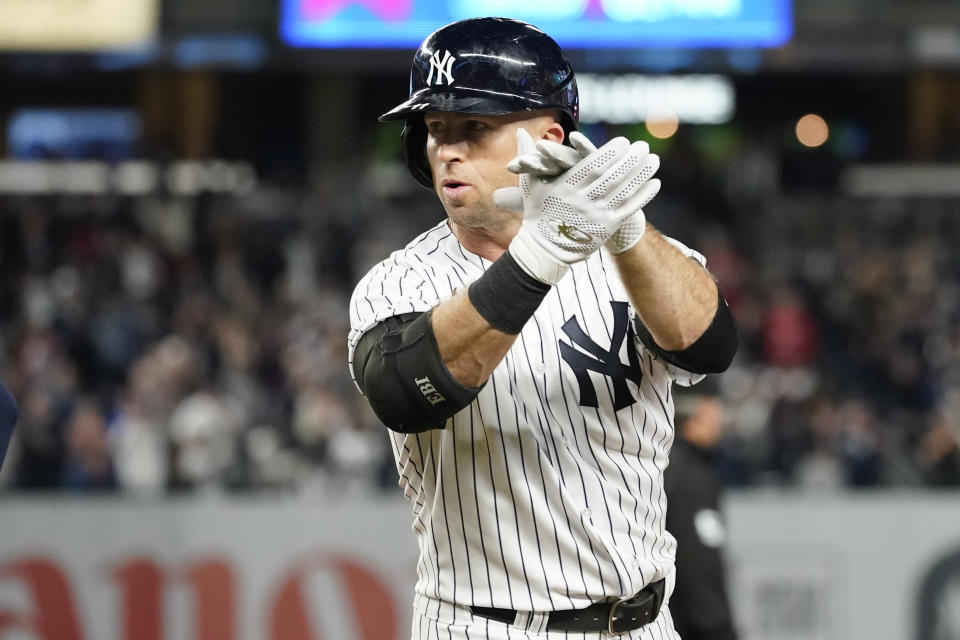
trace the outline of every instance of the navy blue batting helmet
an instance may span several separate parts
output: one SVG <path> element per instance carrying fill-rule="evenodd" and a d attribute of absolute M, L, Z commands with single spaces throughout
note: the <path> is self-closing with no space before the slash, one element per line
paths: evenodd
<path fill-rule="evenodd" d="M 380 117 L 381 121 L 404 120 L 403 145 L 407 166 L 418 182 L 432 189 L 432 177 L 425 153 L 426 131 L 422 115 L 428 110 L 488 115 L 498 115 L 544 109 L 557 109 L 561 114 L 561 124 L 568 133 L 577 129 L 579 116 L 578 93 L 574 73 L 559 45 L 549 36 L 530 24 L 512 19 L 487 17 L 467 19 L 450 24 L 429 35 L 416 52 L 411 69 L 409 99 Z"/>

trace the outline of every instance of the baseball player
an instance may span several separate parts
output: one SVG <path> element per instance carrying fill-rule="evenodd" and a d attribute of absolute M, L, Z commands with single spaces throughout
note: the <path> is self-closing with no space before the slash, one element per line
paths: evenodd
<path fill-rule="evenodd" d="M 530 24 L 499 18 L 476 18 L 450 24 L 429 35 L 414 56 L 409 99 L 380 118 L 404 121 L 403 148 L 413 178 L 436 193 L 448 217 L 373 268 L 357 286 L 351 299 L 350 374 L 390 433 L 403 493 L 411 501 L 419 554 L 412 637 L 416 639 L 599 638 L 676 639 L 667 604 L 673 587 L 674 539 L 664 530 L 665 502 L 662 478 L 673 436 L 672 382 L 690 385 L 707 373 L 726 369 L 736 349 L 736 331 L 729 312 L 699 253 L 661 235 L 647 223 L 642 209 L 661 186 L 652 176 L 660 162 L 645 143 L 616 138 L 598 148 L 578 131 L 578 96 L 573 71 L 556 42 Z"/>

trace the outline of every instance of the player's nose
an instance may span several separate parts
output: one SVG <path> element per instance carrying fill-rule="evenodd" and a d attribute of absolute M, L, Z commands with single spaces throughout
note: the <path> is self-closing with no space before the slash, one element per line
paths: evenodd
<path fill-rule="evenodd" d="M 439 161 L 447 163 L 461 161 L 466 157 L 466 146 L 463 140 L 460 140 L 439 140 L 437 143 L 437 157 Z"/>

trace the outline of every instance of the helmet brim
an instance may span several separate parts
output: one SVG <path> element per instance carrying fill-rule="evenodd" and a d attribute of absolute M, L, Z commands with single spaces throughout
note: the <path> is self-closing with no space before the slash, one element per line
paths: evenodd
<path fill-rule="evenodd" d="M 409 119 L 428 111 L 437 111 L 487 115 L 500 115 L 548 108 L 546 101 L 539 102 L 529 96 L 522 97 L 506 93 L 472 88 L 467 90 L 460 88 L 448 92 L 435 90 L 418 92 L 396 107 L 380 116 L 378 121 L 383 122 Z"/>

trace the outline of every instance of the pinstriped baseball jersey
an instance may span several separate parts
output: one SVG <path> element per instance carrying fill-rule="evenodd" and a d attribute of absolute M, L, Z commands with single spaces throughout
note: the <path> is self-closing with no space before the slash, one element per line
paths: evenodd
<path fill-rule="evenodd" d="M 604 250 L 577 264 L 548 294 L 473 403 L 449 419 L 444 429 L 414 434 L 390 433 L 403 493 L 413 506 L 413 526 L 419 545 L 417 596 L 450 603 L 536 611 L 581 608 L 601 600 L 633 594 L 663 576 L 671 586 L 675 541 L 663 526 L 666 504 L 661 480 L 673 438 L 672 382 L 690 386 L 703 376 L 675 369 L 644 348 L 634 329 L 635 314 L 611 257 Z M 350 358 L 362 334 L 381 320 L 403 313 L 426 311 L 476 280 L 492 263 L 466 251 L 443 221 L 376 266 L 357 285 L 351 301 Z M 703 256 L 673 241 L 687 255 L 704 263 Z"/>

